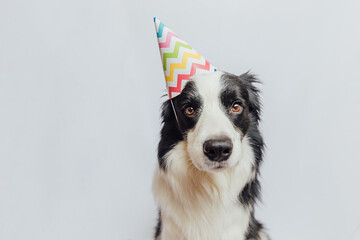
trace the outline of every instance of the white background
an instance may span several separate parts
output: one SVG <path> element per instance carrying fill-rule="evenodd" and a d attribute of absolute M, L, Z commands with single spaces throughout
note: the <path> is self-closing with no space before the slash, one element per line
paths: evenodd
<path fill-rule="evenodd" d="M 360 159 L 359 155 L 360 113 L 360 2 L 356 0 L 322 1 L 305 0 L 297 1 L 280 0 L 270 1 L 188 1 L 54 0 L 0 0 L 0 239 L 73 240 L 151 239 L 156 216 L 156 209 L 151 192 L 152 173 L 156 165 L 156 151 L 160 127 L 159 110 L 165 86 L 152 17 L 156 16 L 196 49 L 218 68 L 238 75 L 250 69 L 263 81 L 263 122 L 261 126 L 267 145 L 267 151 L 262 169 L 263 201 L 257 208 L 257 215 L 266 225 L 273 240 L 360 240 Z"/>

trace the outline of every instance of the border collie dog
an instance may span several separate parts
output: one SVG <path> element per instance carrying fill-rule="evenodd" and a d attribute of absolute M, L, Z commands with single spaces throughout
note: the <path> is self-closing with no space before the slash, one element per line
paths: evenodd
<path fill-rule="evenodd" d="M 218 71 L 213 73 L 194 75 L 186 84 L 180 95 L 165 102 L 162 107 L 162 115 L 163 123 L 161 133 L 161 138 L 158 148 L 158 167 L 155 172 L 153 183 L 153 193 L 159 208 L 159 217 L 155 235 L 155 240 L 265 240 L 269 239 L 262 226 L 254 217 L 254 203 L 259 196 L 260 188 L 258 178 L 264 145 L 258 126 L 260 119 L 260 108 L 259 91 L 253 84 L 258 82 L 254 76 L 248 73 L 238 76 Z"/>

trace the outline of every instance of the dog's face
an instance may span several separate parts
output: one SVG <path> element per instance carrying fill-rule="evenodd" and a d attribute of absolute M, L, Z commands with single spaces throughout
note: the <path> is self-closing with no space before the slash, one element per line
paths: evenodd
<path fill-rule="evenodd" d="M 172 105 L 168 100 L 163 107 L 163 114 L 164 124 L 162 132 L 162 141 L 169 141 L 168 147 L 172 147 L 180 140 L 186 141 L 187 151 L 193 165 L 200 170 L 212 172 L 236 166 L 239 162 L 241 158 L 242 148 L 242 142 L 252 124 L 257 124 L 259 111 L 259 103 L 257 91 L 252 84 L 254 77 L 247 74 L 237 76 L 225 73 L 219 71 L 214 73 L 196 75 L 190 79 L 187 83 L 181 94 L 172 99 Z M 160 141 L 159 150 L 159 156 L 160 162 L 166 152 L 166 147 L 162 146 Z M 176 112 L 176 117 L 173 111 L 173 107 Z"/>

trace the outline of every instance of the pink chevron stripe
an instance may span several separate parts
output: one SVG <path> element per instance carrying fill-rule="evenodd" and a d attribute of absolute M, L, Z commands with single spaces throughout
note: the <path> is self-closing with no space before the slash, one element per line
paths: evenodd
<path fill-rule="evenodd" d="M 166 42 L 160 43 L 159 44 L 159 48 L 167 48 L 171 45 L 170 44 L 172 37 L 180 38 L 174 33 L 173 32 L 169 32 L 166 39 Z"/>
<path fill-rule="evenodd" d="M 184 74 L 178 75 L 177 86 L 175 87 L 169 87 L 169 94 L 170 100 L 172 97 L 172 92 L 181 92 L 181 84 L 183 80 L 187 80 L 188 79 L 195 74 L 197 69 L 201 69 L 208 70 L 210 69 L 210 64 L 206 59 L 204 65 L 193 63 L 195 64 L 192 64 L 191 70 L 190 74 Z"/>

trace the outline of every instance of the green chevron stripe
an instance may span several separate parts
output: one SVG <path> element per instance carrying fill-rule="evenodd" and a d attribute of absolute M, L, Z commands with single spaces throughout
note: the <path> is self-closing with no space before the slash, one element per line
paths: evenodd
<path fill-rule="evenodd" d="M 166 62 L 167 58 L 177 58 L 178 56 L 179 51 L 180 47 L 182 47 L 186 48 L 190 50 L 193 49 L 188 45 L 186 44 L 181 42 L 177 42 L 175 45 L 174 50 L 174 52 L 170 53 L 164 53 L 163 56 L 163 68 L 165 72 L 166 70 Z"/>

